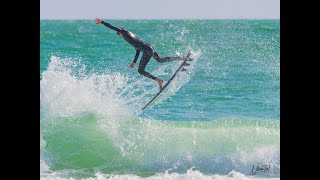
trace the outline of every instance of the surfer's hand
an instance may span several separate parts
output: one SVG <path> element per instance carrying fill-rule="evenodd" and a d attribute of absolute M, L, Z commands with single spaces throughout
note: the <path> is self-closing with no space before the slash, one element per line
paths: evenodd
<path fill-rule="evenodd" d="M 95 24 L 101 24 L 102 20 L 98 18 L 97 17 L 94 21 L 97 23 Z"/>
<path fill-rule="evenodd" d="M 130 68 L 134 68 L 135 67 L 135 63 L 132 63 L 130 66 Z"/>

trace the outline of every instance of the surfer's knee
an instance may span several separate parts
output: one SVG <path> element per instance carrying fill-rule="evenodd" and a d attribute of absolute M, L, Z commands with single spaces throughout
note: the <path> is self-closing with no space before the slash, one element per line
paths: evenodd
<path fill-rule="evenodd" d="M 161 63 L 166 62 L 162 59 L 154 59 L 158 62 Z"/>
<path fill-rule="evenodd" d="M 138 73 L 142 75 L 146 74 L 145 73 L 145 72 L 144 68 L 140 67 L 138 69 Z"/>
<path fill-rule="evenodd" d="M 159 56 L 157 52 L 155 52 L 153 53 L 153 57 L 157 62 L 161 63 L 159 62 L 161 61 Z"/>
<path fill-rule="evenodd" d="M 158 62 L 161 63 L 165 62 L 163 58 L 160 58 L 158 54 L 154 54 L 153 58 Z"/>

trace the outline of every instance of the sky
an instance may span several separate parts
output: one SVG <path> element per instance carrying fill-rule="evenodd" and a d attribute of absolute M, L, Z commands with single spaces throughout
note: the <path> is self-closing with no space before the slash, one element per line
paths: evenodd
<path fill-rule="evenodd" d="M 67 20 L 80 19 L 93 19 L 97 17 L 103 19 L 280 19 L 280 0 L 40 0 L 40 19 L 63 19 Z"/>

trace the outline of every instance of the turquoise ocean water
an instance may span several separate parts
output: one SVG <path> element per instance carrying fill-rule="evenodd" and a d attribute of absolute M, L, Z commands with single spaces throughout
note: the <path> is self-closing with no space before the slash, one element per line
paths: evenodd
<path fill-rule="evenodd" d="M 181 72 L 153 105 L 143 111 L 139 111 L 158 91 L 158 83 L 138 74 L 137 65 L 133 70 L 129 67 L 135 55 L 135 50 L 112 30 L 88 20 L 40 20 L 40 175 L 40 179 L 246 179 L 264 178 L 269 179 L 279 179 L 280 175 L 280 20 L 114 20 L 106 21 L 116 26 L 123 27 L 133 32 L 154 46 L 160 56 L 169 56 L 184 55 L 191 50 L 193 59 L 186 72 Z M 169 79 L 179 65 L 179 61 L 158 63 L 152 58 L 145 70 L 165 80 Z M 255 171 L 254 167 L 270 166 L 268 171 Z"/>

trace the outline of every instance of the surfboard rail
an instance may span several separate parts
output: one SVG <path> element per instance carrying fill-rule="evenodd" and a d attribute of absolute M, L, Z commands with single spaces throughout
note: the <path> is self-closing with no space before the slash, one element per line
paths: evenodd
<path fill-rule="evenodd" d="M 191 54 L 191 53 L 190 51 L 187 55 L 187 58 L 184 60 L 183 61 L 176 71 L 175 72 L 163 87 L 148 103 L 140 110 L 143 110 L 151 104 L 164 90 L 170 83 L 181 69 L 182 69 L 183 66 L 186 66 L 186 61 L 190 59 L 189 58 Z"/>

